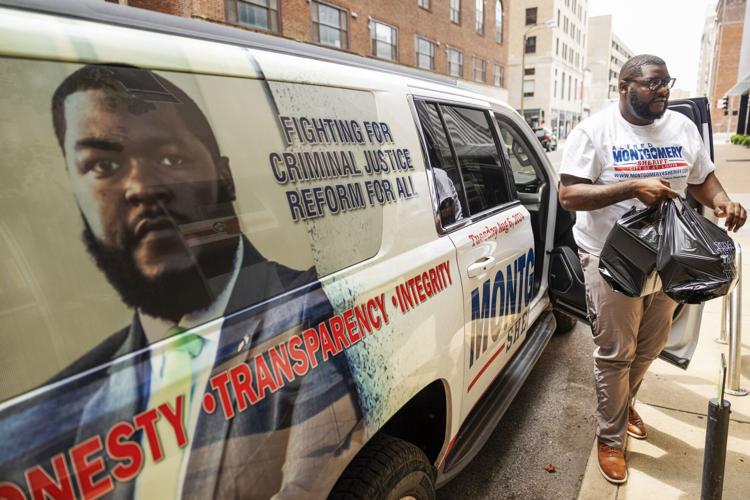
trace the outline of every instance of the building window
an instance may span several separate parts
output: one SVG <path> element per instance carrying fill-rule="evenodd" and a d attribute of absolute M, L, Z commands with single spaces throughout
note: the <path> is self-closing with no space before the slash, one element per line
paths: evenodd
<path fill-rule="evenodd" d="M 525 11 L 525 22 L 526 26 L 533 25 L 537 24 L 537 8 L 535 7 L 533 8 L 526 8 Z"/>
<path fill-rule="evenodd" d="M 500 87 L 504 87 L 504 67 L 499 64 L 494 64 L 494 74 L 493 85 Z"/>
<path fill-rule="evenodd" d="M 448 69 L 448 73 L 452 76 L 463 77 L 463 53 L 459 50 L 451 48 L 447 48 Z"/>
<path fill-rule="evenodd" d="M 430 5 L 430 0 L 417 0 L 418 6 L 425 9 L 430 10 L 431 6 Z"/>
<path fill-rule="evenodd" d="M 535 75 L 535 68 L 533 67 L 529 68 L 525 68 L 524 71 L 524 75 L 527 76 L 531 76 Z"/>
<path fill-rule="evenodd" d="M 436 44 L 429 40 L 416 36 L 416 64 L 419 68 L 431 70 L 435 70 L 435 60 Z"/>
<path fill-rule="evenodd" d="M 523 85 L 523 97 L 533 97 L 534 95 L 535 85 L 535 81 L 533 80 L 524 80 Z"/>
<path fill-rule="evenodd" d="M 532 54 L 536 52 L 536 36 L 531 36 L 526 38 L 525 46 L 524 51 L 528 54 Z"/>
<path fill-rule="evenodd" d="M 277 0 L 238 0 L 236 3 L 237 22 L 254 28 L 274 32 L 278 32 L 278 5 Z"/>
<path fill-rule="evenodd" d="M 557 21 L 556 26 L 559 27 L 561 26 L 561 12 L 559 8 L 557 11 Z"/>
<path fill-rule="evenodd" d="M 348 36 L 347 11 L 313 0 L 311 4 L 312 11 L 313 37 L 314 41 L 322 44 L 344 49 L 348 49 Z"/>
<path fill-rule="evenodd" d="M 564 42 L 562 45 L 562 58 L 565 60 L 567 60 L 567 46 Z"/>
<path fill-rule="evenodd" d="M 571 99 L 572 82 L 572 78 L 571 75 L 568 75 L 568 97 L 567 95 L 569 102 Z"/>
<path fill-rule="evenodd" d="M 557 70 L 555 70 L 555 75 L 553 89 L 553 97 L 556 98 L 557 98 L 557 87 L 558 83 L 557 76 Z"/>
<path fill-rule="evenodd" d="M 450 20 L 458 25 L 460 22 L 460 0 L 451 0 L 450 7 Z"/>
<path fill-rule="evenodd" d="M 559 38 L 556 38 L 556 52 L 555 50 L 556 56 L 559 56 L 559 51 L 560 45 Z"/>
<path fill-rule="evenodd" d="M 503 9 L 501 0 L 496 0 L 495 9 L 495 37 L 497 43 L 502 43 L 503 39 Z"/>
<path fill-rule="evenodd" d="M 484 0 L 476 0 L 475 5 L 475 31 L 480 34 L 484 34 Z"/>
<path fill-rule="evenodd" d="M 379 58 L 394 61 L 398 60 L 397 42 L 398 34 L 396 28 L 381 22 L 373 20 L 370 24 L 372 55 Z"/>
<path fill-rule="evenodd" d="M 560 98 L 563 99 L 564 99 L 565 95 L 565 74 L 566 73 L 562 72 L 561 87 L 561 91 Z"/>
<path fill-rule="evenodd" d="M 480 82 L 484 83 L 486 79 L 486 60 L 474 56 L 473 61 L 473 77 L 474 81 Z"/>

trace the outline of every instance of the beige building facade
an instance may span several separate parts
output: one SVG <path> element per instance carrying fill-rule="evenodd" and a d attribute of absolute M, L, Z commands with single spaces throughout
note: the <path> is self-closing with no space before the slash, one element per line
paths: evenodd
<path fill-rule="evenodd" d="M 586 54 L 588 0 L 515 0 L 509 4 L 509 22 L 510 28 L 508 64 L 510 104 L 523 114 L 532 127 L 547 127 L 561 138 L 565 138 L 572 128 L 588 114 L 584 89 Z"/>
<path fill-rule="evenodd" d="M 619 73 L 625 61 L 635 55 L 613 31 L 613 21 L 611 15 L 589 17 L 588 32 L 588 39 L 597 41 L 588 45 L 587 50 L 587 63 L 592 75 L 590 92 L 591 100 L 591 112 L 595 113 L 603 109 L 610 104 L 618 100 L 618 89 Z"/>
<path fill-rule="evenodd" d="M 715 6 L 710 6 L 706 14 L 701 42 L 696 93 L 699 96 L 708 96 L 710 84 L 712 77 L 712 66 L 711 62 L 714 50 L 716 17 Z"/>

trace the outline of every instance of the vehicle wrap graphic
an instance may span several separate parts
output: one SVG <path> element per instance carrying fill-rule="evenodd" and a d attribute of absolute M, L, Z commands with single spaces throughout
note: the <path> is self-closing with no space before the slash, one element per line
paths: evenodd
<path fill-rule="evenodd" d="M 491 349 L 497 356 L 501 352 L 510 350 L 511 346 L 527 330 L 528 316 L 527 310 L 534 293 L 534 250 L 530 248 L 527 252 L 520 255 L 503 269 L 499 269 L 491 274 L 489 278 L 483 282 L 481 287 L 474 288 L 471 292 L 471 325 L 470 346 L 468 354 L 469 369 L 485 358 Z M 472 388 L 474 384 L 469 384 L 468 391 Z"/>

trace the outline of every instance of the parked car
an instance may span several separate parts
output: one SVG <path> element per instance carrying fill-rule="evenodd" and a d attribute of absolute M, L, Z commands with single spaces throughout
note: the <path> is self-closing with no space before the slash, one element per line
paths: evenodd
<path fill-rule="evenodd" d="M 0 334 L 3 339 L 0 393 L 0 497 L 231 498 L 433 498 L 435 489 L 458 474 L 478 453 L 536 363 L 554 331 L 568 331 L 586 315 L 585 288 L 572 234 L 573 215 L 558 207 L 557 175 L 533 132 L 519 114 L 503 102 L 460 88 L 453 80 L 278 37 L 96 1 L 0 0 L 0 137 L 4 158 L 0 165 Z M 682 308 L 672 330 L 684 352 L 672 356 L 685 365 L 700 324 L 700 305 Z M 705 99 L 682 102 L 700 128 L 707 124 Z"/>
<path fill-rule="evenodd" d="M 556 150 L 558 141 L 557 137 L 550 129 L 542 127 L 534 129 L 534 133 L 541 143 L 544 148 L 547 152 Z"/>

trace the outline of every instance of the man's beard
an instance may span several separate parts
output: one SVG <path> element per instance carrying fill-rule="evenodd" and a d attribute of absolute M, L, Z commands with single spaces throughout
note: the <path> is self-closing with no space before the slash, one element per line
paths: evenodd
<path fill-rule="evenodd" d="M 636 115 L 645 120 L 653 120 L 661 118 L 667 110 L 668 101 L 664 101 L 664 106 L 662 110 L 658 112 L 651 111 L 648 104 L 644 104 L 639 100 L 636 92 L 629 89 L 628 94 L 629 102 Z"/>
<path fill-rule="evenodd" d="M 156 278 L 147 278 L 137 266 L 133 256 L 137 242 L 134 237 L 128 238 L 120 248 L 107 247 L 97 240 L 84 218 L 83 241 L 88 251 L 111 285 L 115 288 L 126 305 L 140 310 L 147 315 L 177 322 L 185 314 L 205 310 L 221 292 L 226 282 L 220 280 L 218 290 L 216 281 L 210 279 L 231 272 L 239 237 L 223 241 L 218 248 L 187 269 L 167 273 Z"/>

